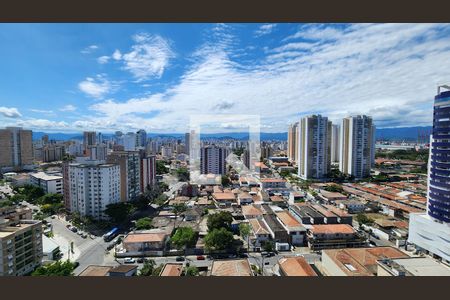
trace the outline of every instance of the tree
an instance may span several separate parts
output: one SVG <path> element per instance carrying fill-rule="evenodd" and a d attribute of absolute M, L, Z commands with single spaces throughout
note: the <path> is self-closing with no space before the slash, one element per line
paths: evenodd
<path fill-rule="evenodd" d="M 241 237 L 246 238 L 247 240 L 247 252 L 249 252 L 249 240 L 251 229 L 250 225 L 246 223 L 240 223 L 239 226 L 239 230 Z"/>
<path fill-rule="evenodd" d="M 145 218 L 141 218 L 136 221 L 136 229 L 139 230 L 145 230 L 153 228 L 152 223 L 152 219 L 149 217 L 143 217 Z"/>
<path fill-rule="evenodd" d="M 195 231 L 192 228 L 188 227 L 181 227 L 176 230 L 176 231 L 174 235 L 172 236 L 171 241 L 172 245 L 174 245 L 178 250 L 189 248 L 195 246 L 196 241 L 197 239 L 197 235 Z"/>
<path fill-rule="evenodd" d="M 159 175 L 168 173 L 168 170 L 165 165 L 166 164 L 165 161 L 161 160 L 156 160 L 156 174 L 158 174 Z"/>
<path fill-rule="evenodd" d="M 231 228 L 231 224 L 233 220 L 233 218 L 230 212 L 226 211 L 222 211 L 220 212 L 208 215 L 207 224 L 209 232 L 210 231 L 214 229 L 218 229 L 223 228 L 230 230 Z"/>
<path fill-rule="evenodd" d="M 364 214 L 360 213 L 361 214 L 358 214 L 356 218 L 361 227 L 362 224 L 366 224 L 368 225 L 373 224 L 374 220 L 368 217 Z"/>
<path fill-rule="evenodd" d="M 145 261 L 143 266 L 138 275 L 139 276 L 153 276 L 153 271 L 154 273 L 156 263 L 155 262 L 154 260 L 148 260 L 146 261 Z"/>
<path fill-rule="evenodd" d="M 226 228 L 223 227 L 219 229 L 214 229 L 208 233 L 205 237 L 205 247 L 210 250 L 223 250 L 228 249 L 232 246 L 233 242 L 233 233 L 226 229 Z"/>
<path fill-rule="evenodd" d="M 180 203 L 173 205 L 173 210 L 172 210 L 175 215 L 174 226 L 175 229 L 176 227 L 176 222 L 178 218 L 178 217 L 181 213 L 185 212 L 187 208 L 185 204 L 181 203 Z"/>
<path fill-rule="evenodd" d="M 225 187 L 230 185 L 231 183 L 231 181 L 228 176 L 224 175 L 222 175 L 221 180 L 222 187 L 223 186 Z"/>
<path fill-rule="evenodd" d="M 36 269 L 32 274 L 32 276 L 73 276 L 73 271 L 75 268 L 75 263 L 73 263 L 68 260 L 67 260 L 63 262 L 62 261 L 58 261 L 51 264 L 42 266 Z"/>
<path fill-rule="evenodd" d="M 105 210 L 105 214 L 109 216 L 113 222 L 118 223 L 124 222 L 132 213 L 134 209 L 133 207 L 130 203 L 120 202 L 121 203 L 108 204 Z"/>
<path fill-rule="evenodd" d="M 189 266 L 185 271 L 185 276 L 197 276 L 199 275 L 199 271 L 197 267 L 195 266 Z"/>
<path fill-rule="evenodd" d="M 345 191 L 343 190 L 342 186 L 336 184 L 332 184 L 327 186 L 323 189 L 329 192 L 337 192 L 341 193 Z"/>
<path fill-rule="evenodd" d="M 271 241 L 266 241 L 263 246 L 264 251 L 271 252 L 274 250 L 274 243 Z"/>
<path fill-rule="evenodd" d="M 176 170 L 176 172 L 177 176 L 180 181 L 189 181 L 190 179 L 190 175 L 189 171 L 186 167 L 182 167 Z"/>

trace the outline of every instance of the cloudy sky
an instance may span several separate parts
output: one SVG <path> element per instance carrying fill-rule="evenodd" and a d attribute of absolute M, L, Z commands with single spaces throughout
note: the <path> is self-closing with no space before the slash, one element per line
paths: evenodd
<path fill-rule="evenodd" d="M 38 131 L 57 132 L 79 132 L 85 129 L 112 132 L 116 130 L 133 131 L 142 128 L 149 132 L 180 133 L 187 131 L 190 116 L 198 114 L 239 114 L 260 115 L 264 132 L 285 132 L 288 124 L 307 114 L 320 113 L 327 116 L 334 122 L 347 115 L 364 113 L 372 116 L 378 127 L 396 127 L 430 125 L 432 114 L 432 102 L 438 84 L 450 83 L 450 24 L 445 24 L 0 24 L 0 126 L 21 126 Z"/>

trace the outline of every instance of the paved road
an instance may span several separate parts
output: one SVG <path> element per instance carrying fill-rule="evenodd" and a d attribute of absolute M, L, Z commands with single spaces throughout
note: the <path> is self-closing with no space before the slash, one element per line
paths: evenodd
<path fill-rule="evenodd" d="M 52 224 L 54 239 L 60 246 L 60 249 L 63 254 L 63 259 L 69 258 L 80 263 L 79 267 L 75 270 L 75 274 L 77 274 L 83 270 L 89 265 L 115 265 L 119 264 L 114 260 L 112 253 L 106 254 L 107 243 L 103 241 L 102 237 L 96 237 L 84 239 L 76 233 L 69 230 L 66 226 L 67 222 L 58 218 L 53 219 L 49 218 L 47 220 Z M 69 253 L 70 242 L 73 242 L 74 248 L 74 253 Z"/>

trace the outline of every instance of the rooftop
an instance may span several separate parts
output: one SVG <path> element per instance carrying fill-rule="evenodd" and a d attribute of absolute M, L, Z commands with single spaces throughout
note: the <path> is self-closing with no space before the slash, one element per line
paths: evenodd
<path fill-rule="evenodd" d="M 172 263 L 166 263 L 162 271 L 161 272 L 160 276 L 181 276 L 183 268 L 183 266 L 182 264 Z"/>
<path fill-rule="evenodd" d="M 405 271 L 407 275 L 414 276 L 450 276 L 450 268 L 441 263 L 440 263 L 433 259 L 428 257 L 403 257 L 405 258 L 389 259 L 379 261 L 379 264 L 383 267 L 389 270 Z"/>
<path fill-rule="evenodd" d="M 167 235 L 168 234 L 164 233 L 158 232 L 160 233 L 131 233 L 126 236 L 124 240 L 124 243 L 135 243 L 154 242 L 163 242 Z"/>
<path fill-rule="evenodd" d="M 325 224 L 323 225 L 313 225 L 310 230 L 315 234 L 339 234 L 337 233 L 346 234 L 351 234 L 355 233 L 355 231 L 352 226 L 351 226 L 347 224 Z"/>
<path fill-rule="evenodd" d="M 31 173 L 30 176 L 36 178 L 40 179 L 41 180 L 49 181 L 54 180 L 60 180 L 64 178 L 61 176 L 48 174 L 44 172 L 38 172 L 36 173 Z"/>
<path fill-rule="evenodd" d="M 112 267 L 106 266 L 90 265 L 84 269 L 78 276 L 108 276 L 108 274 Z"/>
<path fill-rule="evenodd" d="M 253 274 L 249 263 L 247 259 L 234 259 L 230 260 L 215 260 L 212 265 L 211 276 L 253 276 Z"/>
<path fill-rule="evenodd" d="M 263 215 L 263 213 L 262 209 L 256 206 L 252 205 L 245 205 L 241 208 L 243 216 L 252 216 L 257 215 L 255 216 Z"/>
<path fill-rule="evenodd" d="M 112 268 L 111 268 L 109 272 L 112 273 L 127 273 L 133 270 L 138 268 L 138 266 L 136 265 L 118 265 L 120 266 L 116 266 Z"/>
<path fill-rule="evenodd" d="M 286 276 L 317 276 L 316 272 L 314 270 L 303 257 L 297 256 L 299 257 L 287 257 L 281 258 L 278 262 L 280 268 Z"/>

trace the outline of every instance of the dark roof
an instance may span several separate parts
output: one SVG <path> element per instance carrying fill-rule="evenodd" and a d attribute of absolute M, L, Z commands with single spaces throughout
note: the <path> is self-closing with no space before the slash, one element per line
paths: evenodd
<path fill-rule="evenodd" d="M 137 269 L 138 266 L 136 265 L 120 265 L 115 267 L 114 267 L 108 272 L 113 273 L 127 273 L 135 269 Z"/>
<path fill-rule="evenodd" d="M 286 231 L 277 219 L 275 215 L 271 214 L 265 214 L 267 215 L 263 215 L 263 217 L 267 224 L 270 228 L 272 231 L 277 232 L 283 231 L 284 232 Z"/>

